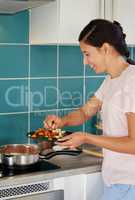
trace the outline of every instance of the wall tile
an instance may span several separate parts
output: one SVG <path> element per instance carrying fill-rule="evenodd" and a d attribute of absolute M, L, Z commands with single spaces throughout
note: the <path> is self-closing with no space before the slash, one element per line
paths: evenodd
<path fill-rule="evenodd" d="M 94 94 L 100 86 L 104 79 L 105 78 L 99 77 L 95 77 L 97 78 L 86 78 L 85 82 L 86 86 L 86 98 L 85 96 L 86 102 L 91 96 L 95 95 Z M 89 120 L 85 123 L 85 131 L 88 132 L 96 134 L 99 132 L 96 128 L 95 126 L 96 124 L 97 119 L 96 115 L 94 116 Z"/>
<path fill-rule="evenodd" d="M 133 47 L 133 59 L 135 62 L 135 47 Z"/>
<path fill-rule="evenodd" d="M 59 108 L 73 108 L 80 107 L 82 105 L 83 101 L 83 79 L 79 78 L 80 79 L 73 79 L 69 78 L 71 79 L 60 79 L 59 82 Z"/>
<path fill-rule="evenodd" d="M 28 43 L 29 39 L 29 13 L 28 11 L 24 11 L 13 15 L 0 15 L 0 43 Z"/>
<path fill-rule="evenodd" d="M 6 45 L 0 45 L 0 56 L 1 54 L 0 63 L 0 78 L 19 78 L 28 77 L 28 63 L 29 59 L 28 50 L 28 46 L 22 46 L 10 45 L 12 46 Z"/>
<path fill-rule="evenodd" d="M 6 115 L 0 116 L 0 145 L 8 144 L 27 143 L 27 139 L 26 135 L 28 131 L 28 115 L 26 114 L 17 114 L 15 115 Z"/>
<path fill-rule="evenodd" d="M 35 46 L 31 46 L 31 77 L 56 77 L 57 75 L 57 46 L 37 46 L 33 45 Z"/>
<path fill-rule="evenodd" d="M 86 122 L 85 123 L 85 132 L 92 133 L 92 134 L 96 134 L 97 132 L 96 126 L 95 128 L 96 122 L 97 121 L 96 118 L 97 120 L 96 116 L 97 115 L 94 116 L 89 120 Z"/>
<path fill-rule="evenodd" d="M 131 56 L 132 48 L 133 47 L 128 47 L 128 49 Z"/>
<path fill-rule="evenodd" d="M 28 111 L 28 104 L 27 100 L 28 96 L 28 81 L 26 80 L 12 80 L 4 81 L 6 80 L 1 80 L 0 83 L 0 113 L 13 112 L 24 112 Z"/>
<path fill-rule="evenodd" d="M 42 128 L 43 126 L 43 122 L 48 115 L 55 114 L 56 116 L 56 111 L 47 111 L 45 112 L 41 112 L 37 113 L 39 112 L 35 113 L 31 113 L 30 118 L 30 130 L 33 131 L 39 128 Z"/>
<path fill-rule="evenodd" d="M 40 110 L 51 109 L 55 109 L 57 105 L 57 83 L 56 79 L 41 79 L 37 80 L 31 80 L 31 111 L 34 110 Z"/>
<path fill-rule="evenodd" d="M 83 70 L 84 72 L 83 67 L 84 69 L 83 63 L 82 54 L 80 50 L 80 47 L 78 46 L 60 46 L 59 49 L 59 75 L 62 76 L 83 76 Z"/>

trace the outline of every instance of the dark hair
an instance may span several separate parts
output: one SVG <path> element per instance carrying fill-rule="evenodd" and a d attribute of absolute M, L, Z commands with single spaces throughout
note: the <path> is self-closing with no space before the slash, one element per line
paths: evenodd
<path fill-rule="evenodd" d="M 79 41 L 83 41 L 87 44 L 89 44 L 96 47 L 100 47 L 106 42 L 113 46 L 120 55 L 124 56 L 129 64 L 135 65 L 135 63 L 134 61 L 130 59 L 130 53 L 127 46 L 125 39 L 127 34 L 123 33 L 123 29 L 120 24 L 119 22 L 115 21 L 112 22 L 104 19 L 95 19 L 91 21 L 90 22 L 90 23 L 86 25 L 79 35 Z"/>

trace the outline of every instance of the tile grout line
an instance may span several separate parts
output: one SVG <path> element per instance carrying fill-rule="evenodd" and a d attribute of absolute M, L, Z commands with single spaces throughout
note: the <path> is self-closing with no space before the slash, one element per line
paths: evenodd
<path fill-rule="evenodd" d="M 58 43 L 42 43 L 44 44 L 40 43 L 34 43 L 36 44 L 33 43 L 30 45 L 35 46 L 46 46 L 44 45 L 50 46 L 54 46 L 55 44 L 55 47 Z M 74 43 L 69 43 L 71 44 L 65 43 L 60 43 L 59 42 L 59 46 L 68 47 L 68 46 L 73 47 L 71 46 L 79 47 L 79 42 L 78 44 Z"/>
<path fill-rule="evenodd" d="M 131 47 L 131 59 L 135 58 L 134 57 L 134 53 L 133 48 L 135 47 Z"/>
<path fill-rule="evenodd" d="M 20 46 L 24 45 L 28 46 L 30 44 L 26 43 L 16 43 L 12 42 L 14 43 L 0 43 L 0 46 L 5 45 L 10 45 L 8 46 L 15 45 L 19 46 L 20 44 Z M 32 43 L 33 44 L 30 43 L 31 46 L 43 46 L 47 45 L 48 46 L 53 46 L 58 44 L 56 43 L 47 43 L 41 44 L 43 43 L 39 44 L 41 43 L 34 43 L 36 44 Z M 72 46 L 70 47 L 74 46 L 79 47 L 79 42 L 78 44 L 74 43 L 62 43 L 58 45 L 61 46 L 65 46 L 63 47 Z M 132 44 L 128 45 L 128 47 L 134 48 L 135 46 L 135 45 L 130 45 Z"/>
<path fill-rule="evenodd" d="M 86 90 L 85 77 L 86 73 L 85 72 L 85 64 L 83 64 L 83 104 L 85 104 L 86 98 L 85 99 L 86 94 Z M 83 133 L 85 130 L 85 122 L 83 125 Z"/>
<path fill-rule="evenodd" d="M 6 112 L 8 113 L 0 113 L 0 116 L 5 115 L 9 115 L 22 114 L 28 114 L 28 112 L 10 112 L 12 113 L 8 112 L 10 113 Z"/>
<path fill-rule="evenodd" d="M 57 111 L 61 111 L 65 110 L 63 111 L 73 110 L 74 109 L 75 110 L 79 108 L 62 108 L 60 109 L 54 109 L 46 110 L 48 109 L 44 110 L 40 110 L 30 111 L 30 115 L 32 113 L 39 113 L 42 112 L 40 113 L 46 112 Z M 2 115 L 15 115 L 28 114 L 28 112 L 11 112 L 9 113 L 0 113 L 0 117 Z"/>
<path fill-rule="evenodd" d="M 0 78 L 0 81 L 15 80 L 28 80 L 28 79 L 32 80 L 36 80 L 49 79 L 58 79 L 56 78 L 63 79 L 77 79 L 84 78 L 84 76 L 57 76 L 59 77 L 55 76 L 57 77 L 31 77 L 17 78 Z M 101 76 L 85 76 L 85 80 L 87 78 L 103 78 L 107 76 L 105 75 Z M 31 49 L 31 44 L 30 47 Z M 59 65 L 59 63 L 57 64 Z M 59 66 L 57 67 L 59 68 Z"/>
<path fill-rule="evenodd" d="M 59 45 L 59 41 L 60 37 L 59 39 L 60 35 L 59 29 L 60 25 L 60 13 L 59 15 L 60 11 L 60 4 L 58 0 L 57 3 L 57 28 L 58 26 L 57 32 L 58 30 L 57 35 L 57 106 L 56 115 L 58 115 L 59 101 L 59 63 L 60 65 L 59 58 L 59 49 L 60 51 Z"/>
<path fill-rule="evenodd" d="M 85 78 L 105 78 L 107 76 L 105 75 L 101 75 L 95 76 L 97 75 L 93 76 L 95 75 L 91 76 L 85 76 Z"/>
<path fill-rule="evenodd" d="M 0 82 L 1 81 L 14 80 L 28 80 L 28 77 L 24 77 L 26 78 L 0 78 Z"/>
<path fill-rule="evenodd" d="M 30 44 L 26 43 L 0 43 L 0 46 L 5 46 L 3 45 L 10 46 L 14 45 L 17 46 L 28 46 Z"/>
<path fill-rule="evenodd" d="M 59 104 L 59 45 L 57 45 L 57 109 L 58 111 Z M 57 110 L 56 113 L 58 116 L 58 112 Z"/>
<path fill-rule="evenodd" d="M 31 113 L 42 112 L 46 112 L 57 111 L 55 110 L 61 111 L 66 110 L 64 111 L 68 110 L 79 109 L 77 108 L 69 107 L 71 108 L 63 108 L 57 109 L 43 110 L 35 111 L 31 111 Z"/>
<path fill-rule="evenodd" d="M 31 92 L 30 94 L 31 88 L 31 82 L 30 77 L 31 71 L 30 66 L 31 68 L 31 51 L 30 38 L 30 34 L 31 30 L 30 26 L 31 16 L 31 10 L 29 10 L 29 54 L 28 59 L 29 57 L 28 64 L 28 131 L 29 133 L 31 128 L 29 127 L 31 126 L 30 123 L 30 114 L 31 104 L 30 100 L 31 100 L 30 96 Z"/>

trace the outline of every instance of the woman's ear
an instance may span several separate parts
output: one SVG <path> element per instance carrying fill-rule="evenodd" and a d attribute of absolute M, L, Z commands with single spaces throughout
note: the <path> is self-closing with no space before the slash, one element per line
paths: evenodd
<path fill-rule="evenodd" d="M 107 54 L 109 54 L 111 49 L 111 46 L 107 43 L 102 43 L 104 44 L 100 47 L 102 48 L 100 48 L 104 55 Z"/>

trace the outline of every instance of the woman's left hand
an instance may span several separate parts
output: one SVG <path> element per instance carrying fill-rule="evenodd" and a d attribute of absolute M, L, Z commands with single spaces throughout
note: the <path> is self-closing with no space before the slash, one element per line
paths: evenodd
<path fill-rule="evenodd" d="M 61 146 L 65 146 L 70 148 L 74 148 L 80 146 L 80 145 L 85 143 L 86 141 L 87 136 L 89 135 L 83 132 L 76 132 L 71 134 L 67 136 L 66 136 L 61 139 L 58 140 L 57 144 Z"/>

